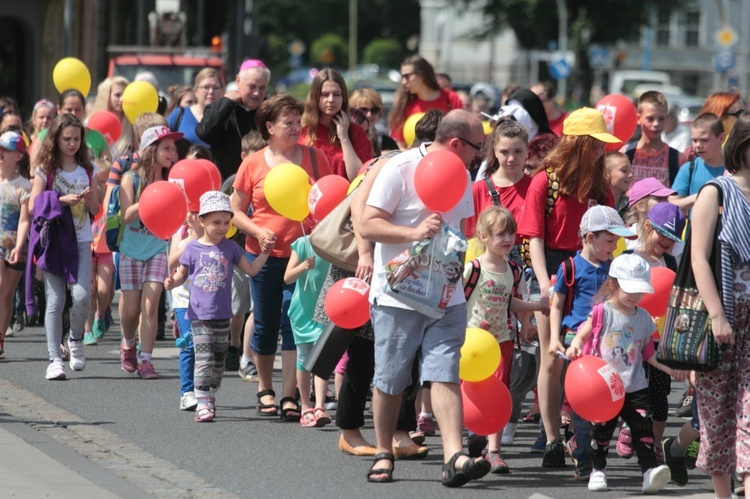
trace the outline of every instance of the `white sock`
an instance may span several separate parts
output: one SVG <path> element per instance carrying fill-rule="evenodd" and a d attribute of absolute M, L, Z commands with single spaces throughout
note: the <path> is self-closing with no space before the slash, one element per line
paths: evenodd
<path fill-rule="evenodd" d="M 240 361 L 240 367 L 244 369 L 248 364 L 252 362 L 252 358 L 244 355 L 242 355 Z"/>
<path fill-rule="evenodd" d="M 433 417 L 433 413 L 429 412 L 420 411 L 419 417 L 428 417 L 432 418 Z"/>
<path fill-rule="evenodd" d="M 152 354 L 150 353 L 141 352 L 139 356 L 140 363 L 141 362 L 151 362 Z"/>
<path fill-rule="evenodd" d="M 134 336 L 132 339 L 128 340 L 127 338 L 123 338 L 123 340 L 125 344 L 128 348 L 131 348 L 136 345 L 136 339 Z"/>

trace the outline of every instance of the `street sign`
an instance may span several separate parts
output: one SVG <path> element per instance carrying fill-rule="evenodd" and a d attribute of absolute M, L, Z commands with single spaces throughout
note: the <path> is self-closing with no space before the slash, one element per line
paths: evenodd
<path fill-rule="evenodd" d="M 734 45 L 738 42 L 739 37 L 736 31 L 732 27 L 728 25 L 724 25 L 723 27 L 717 30 L 714 34 L 714 39 L 719 47 L 730 47 Z"/>
<path fill-rule="evenodd" d="M 548 68 L 551 75 L 553 77 L 556 79 L 564 79 L 569 77 L 571 73 L 571 67 L 567 60 L 563 58 L 557 59 L 548 63 Z"/>
<path fill-rule="evenodd" d="M 589 62 L 591 67 L 600 68 L 608 67 L 610 64 L 610 51 L 605 48 L 589 48 Z"/>
<path fill-rule="evenodd" d="M 716 72 L 724 73 L 728 72 L 734 68 L 736 61 L 736 55 L 734 50 L 730 48 L 721 48 L 716 51 L 714 58 L 714 63 Z"/>

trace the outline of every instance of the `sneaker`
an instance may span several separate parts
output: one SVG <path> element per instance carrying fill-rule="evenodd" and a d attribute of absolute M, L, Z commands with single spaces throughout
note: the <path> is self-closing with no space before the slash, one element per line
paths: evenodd
<path fill-rule="evenodd" d="M 109 307 L 105 312 L 104 318 L 105 330 L 106 331 L 108 331 L 111 326 L 113 322 L 111 310 Z"/>
<path fill-rule="evenodd" d="M 516 423 L 507 423 L 502 432 L 501 443 L 504 446 L 509 445 L 513 445 L 516 431 L 517 425 Z"/>
<path fill-rule="evenodd" d="M 698 456 L 699 450 L 699 440 L 695 440 L 689 445 L 684 458 L 686 467 L 687 469 L 691 470 L 695 469 L 696 465 L 696 461 Z"/>
<path fill-rule="evenodd" d="M 665 464 L 665 460 L 664 451 L 662 446 L 660 442 L 655 442 L 654 447 L 654 451 L 656 460 L 658 464 Z"/>
<path fill-rule="evenodd" d="M 684 456 L 679 457 L 671 455 L 671 447 L 676 438 L 672 437 L 663 440 L 662 444 L 666 465 L 668 466 L 671 473 L 671 480 L 678 485 L 683 486 L 688 483 L 688 475 L 685 463 L 685 459 Z"/>
<path fill-rule="evenodd" d="M 96 340 L 100 340 L 104 337 L 106 330 L 105 320 L 95 317 L 92 326 L 92 333 Z"/>
<path fill-rule="evenodd" d="M 240 352 L 239 348 L 230 345 L 228 348 L 225 361 L 225 369 L 228 371 L 234 371 L 239 369 L 240 365 Z"/>
<path fill-rule="evenodd" d="M 12 326 L 13 333 L 19 333 L 24 330 L 26 321 L 25 313 L 22 311 L 17 311 L 15 315 L 15 321 Z"/>
<path fill-rule="evenodd" d="M 60 347 L 61 353 L 61 359 L 63 362 L 67 362 L 70 358 L 70 354 L 67 347 L 61 343 Z"/>
<path fill-rule="evenodd" d="M 479 435 L 475 434 L 470 434 L 467 438 L 467 447 L 469 456 L 473 458 L 480 457 L 482 453 L 488 442 L 488 440 L 486 436 Z"/>
<path fill-rule="evenodd" d="M 608 487 L 606 474 L 606 470 L 593 470 L 590 475 L 588 485 L 588 490 L 594 492 L 600 492 L 607 491 Z"/>
<path fill-rule="evenodd" d="M 420 414 L 417 420 L 417 426 L 418 430 L 422 432 L 426 436 L 434 436 L 436 433 L 436 426 L 434 418 L 426 415 Z"/>
<path fill-rule="evenodd" d="M 121 346 L 121 368 L 128 373 L 132 373 L 136 372 L 137 368 L 137 352 L 135 347 L 131 348 L 127 348 L 123 342 Z"/>
<path fill-rule="evenodd" d="M 326 393 L 324 404 L 324 408 L 327 410 L 336 410 L 338 403 L 335 395 L 332 390 L 328 389 Z"/>
<path fill-rule="evenodd" d="M 531 445 L 530 452 L 540 454 L 544 453 L 546 449 L 546 432 L 542 429 L 540 433 L 537 437 L 534 443 Z"/>
<path fill-rule="evenodd" d="M 256 366 L 250 361 L 244 368 L 240 367 L 238 373 L 243 380 L 249 382 L 259 382 L 259 380 Z"/>
<path fill-rule="evenodd" d="M 565 450 L 562 441 L 556 440 L 547 444 L 545 450 L 542 462 L 542 467 L 555 468 L 560 468 L 565 467 Z"/>
<path fill-rule="evenodd" d="M 670 480 L 670 469 L 665 465 L 661 465 L 650 469 L 643 473 L 643 478 L 642 493 L 647 494 L 652 494 L 657 492 L 663 488 Z"/>
<path fill-rule="evenodd" d="M 624 459 L 628 459 L 632 457 L 634 453 L 634 450 L 632 444 L 632 436 L 630 428 L 627 425 L 623 424 L 620 430 L 616 446 L 617 454 Z"/>
<path fill-rule="evenodd" d="M 93 346 L 98 344 L 98 342 L 93 332 L 91 331 L 85 333 L 82 340 L 84 346 Z"/>
<path fill-rule="evenodd" d="M 4 337 L 12 337 L 16 334 L 15 333 L 12 326 L 8 326 L 5 333 Z"/>
<path fill-rule="evenodd" d="M 198 404 L 198 401 L 193 391 L 189 391 L 184 393 L 181 397 L 180 402 L 180 411 L 194 411 Z"/>
<path fill-rule="evenodd" d="M 691 406 L 693 398 L 693 390 L 692 385 L 683 395 L 678 407 L 675 411 L 675 416 L 683 418 L 687 417 L 688 418 L 692 417 Z"/>
<path fill-rule="evenodd" d="M 70 337 L 68 340 L 68 346 L 70 353 L 70 368 L 74 371 L 83 371 L 86 365 L 86 361 L 84 353 L 84 346 L 82 340 L 74 340 Z"/>
<path fill-rule="evenodd" d="M 485 459 L 491 464 L 490 473 L 495 474 L 506 474 L 510 473 L 509 467 L 505 462 L 499 452 L 495 451 L 489 451 L 485 457 Z"/>
<path fill-rule="evenodd" d="M 48 380 L 66 380 L 66 375 L 64 371 L 64 365 L 62 359 L 55 359 L 49 363 L 46 372 L 45 378 Z"/>
<path fill-rule="evenodd" d="M 4 359 L 5 357 L 4 345 L 4 341 L 0 340 L 0 359 Z"/>
<path fill-rule="evenodd" d="M 158 379 L 159 377 L 158 373 L 155 370 L 152 363 L 148 361 L 143 361 L 138 364 L 137 369 L 139 376 L 143 379 Z"/>
<path fill-rule="evenodd" d="M 575 461 L 575 467 L 574 480 L 579 481 L 584 481 L 589 480 L 593 472 L 591 463 L 582 463 Z M 606 483 L 606 477 L 605 480 Z"/>

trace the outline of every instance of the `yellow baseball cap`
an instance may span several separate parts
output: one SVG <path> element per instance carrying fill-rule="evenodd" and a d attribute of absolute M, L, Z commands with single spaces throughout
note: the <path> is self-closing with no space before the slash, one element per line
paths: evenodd
<path fill-rule="evenodd" d="M 604 119 L 601 113 L 593 108 L 584 107 L 572 112 L 564 121 L 563 126 L 563 135 L 570 136 L 590 136 L 600 141 L 607 143 L 621 143 L 622 141 L 608 132 Z"/>

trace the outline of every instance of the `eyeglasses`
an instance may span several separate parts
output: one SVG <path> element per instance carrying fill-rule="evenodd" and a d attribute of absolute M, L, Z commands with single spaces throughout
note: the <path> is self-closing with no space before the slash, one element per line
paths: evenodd
<path fill-rule="evenodd" d="M 221 87 L 217 86 L 199 86 L 198 89 L 203 91 L 208 92 L 212 90 L 214 91 L 218 91 L 221 90 Z"/>
<path fill-rule="evenodd" d="M 733 116 L 737 118 L 739 118 L 746 109 L 742 108 L 734 112 L 730 113 L 728 112 L 724 113 L 724 116 Z"/>
<path fill-rule="evenodd" d="M 371 108 L 363 107 L 358 107 L 357 110 L 361 113 L 365 115 L 368 114 L 377 115 L 375 114 L 380 114 L 382 110 L 381 107 L 376 106 Z"/>
<path fill-rule="evenodd" d="M 402 80 L 404 79 L 409 80 L 411 77 L 412 76 L 416 74 L 415 72 L 410 72 L 412 73 L 407 73 L 401 74 L 401 78 Z"/>
<path fill-rule="evenodd" d="M 455 137 L 458 139 L 468 145 L 476 151 L 479 152 L 482 150 L 482 145 L 477 145 L 473 143 L 462 137 Z"/>

